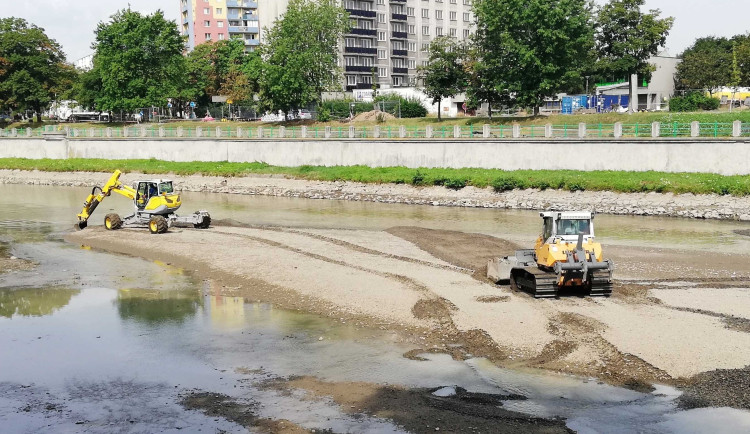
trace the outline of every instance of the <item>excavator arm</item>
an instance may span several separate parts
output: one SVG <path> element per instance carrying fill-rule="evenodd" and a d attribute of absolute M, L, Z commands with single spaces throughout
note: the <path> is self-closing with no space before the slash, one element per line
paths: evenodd
<path fill-rule="evenodd" d="M 79 229 L 84 229 L 87 225 L 87 221 L 101 202 L 113 192 L 134 200 L 136 196 L 136 190 L 123 184 L 119 179 L 122 173 L 117 169 L 106 183 L 101 187 L 94 187 L 84 203 L 82 211 L 77 216 L 79 220 L 77 224 Z"/>

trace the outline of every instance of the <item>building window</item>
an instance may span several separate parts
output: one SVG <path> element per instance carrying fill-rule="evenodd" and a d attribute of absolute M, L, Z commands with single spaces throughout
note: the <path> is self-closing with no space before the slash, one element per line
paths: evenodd
<path fill-rule="evenodd" d="M 222 33 L 221 32 L 218 36 L 219 41 L 220 40 L 224 40 L 225 35 Z"/>
<path fill-rule="evenodd" d="M 408 29 L 408 33 L 413 35 L 416 34 L 415 27 L 415 25 L 411 24 L 410 23 L 407 27 Z"/>
<path fill-rule="evenodd" d="M 384 49 L 378 49 L 377 55 L 378 57 L 378 59 L 385 59 L 387 58 L 386 54 L 386 50 Z"/>
<path fill-rule="evenodd" d="M 378 39 L 378 41 L 386 41 L 386 32 L 384 31 L 378 31 L 377 37 Z"/>
<path fill-rule="evenodd" d="M 444 12 L 441 10 L 437 10 L 436 9 L 435 14 L 436 19 L 441 20 L 442 20 L 443 16 L 442 13 Z"/>
<path fill-rule="evenodd" d="M 468 29 L 464 29 L 463 32 L 463 37 L 465 38 L 469 38 L 470 34 L 470 30 Z"/>
<path fill-rule="evenodd" d="M 205 20 L 204 23 L 204 27 L 209 27 L 211 26 L 211 22 L 209 20 Z"/>
<path fill-rule="evenodd" d="M 216 13 L 217 15 L 221 15 L 223 13 L 223 9 L 221 8 L 216 8 Z"/>
<path fill-rule="evenodd" d="M 458 36 L 457 35 L 457 30 L 454 28 L 450 28 L 449 32 L 449 36 L 454 37 Z"/>
<path fill-rule="evenodd" d="M 345 57 L 345 65 L 348 66 L 354 66 L 357 64 L 357 60 L 356 57 L 347 57 L 349 56 Z"/>
<path fill-rule="evenodd" d="M 429 26 L 422 26 L 422 35 L 430 35 Z"/>
<path fill-rule="evenodd" d="M 455 11 L 450 11 L 450 20 L 453 21 L 457 21 L 457 12 Z"/>
<path fill-rule="evenodd" d="M 352 75 L 348 75 L 347 78 L 347 85 L 353 86 L 356 85 L 356 76 Z"/>
<path fill-rule="evenodd" d="M 366 38 L 360 40 L 360 47 L 369 48 L 371 48 L 372 44 L 372 40 L 368 38 Z"/>
<path fill-rule="evenodd" d="M 470 20 L 470 13 L 468 12 L 464 12 L 463 15 L 463 21 L 465 22 L 469 22 Z"/>
<path fill-rule="evenodd" d="M 378 76 L 381 77 L 387 77 L 387 68 L 383 67 L 379 67 L 378 70 Z"/>
<path fill-rule="evenodd" d="M 206 41 L 210 41 L 212 39 L 211 37 L 211 33 L 206 33 L 204 34 L 205 38 Z"/>
<path fill-rule="evenodd" d="M 410 59 L 408 61 L 409 69 L 416 69 L 416 60 Z"/>
<path fill-rule="evenodd" d="M 443 28 L 441 27 L 436 27 L 436 36 L 442 36 L 443 34 Z"/>
<path fill-rule="evenodd" d="M 377 4 L 380 5 L 384 5 L 384 0 L 377 0 Z"/>
<path fill-rule="evenodd" d="M 386 23 L 385 13 L 378 13 L 377 16 L 378 22 L 381 23 Z"/>
<path fill-rule="evenodd" d="M 408 50 L 413 52 L 416 51 L 416 42 L 408 42 Z"/>
<path fill-rule="evenodd" d="M 401 77 L 397 76 L 393 76 L 392 79 L 393 86 L 397 86 L 397 87 L 402 85 L 402 81 Z"/>
<path fill-rule="evenodd" d="M 372 66 L 373 61 L 371 57 L 364 57 L 360 58 L 361 62 L 361 66 L 367 66 L 365 67 Z"/>
<path fill-rule="evenodd" d="M 217 27 L 222 28 L 224 27 L 224 22 L 222 21 L 217 21 Z"/>
<path fill-rule="evenodd" d="M 415 8 L 411 7 L 408 7 L 406 8 L 407 12 L 407 16 L 415 16 Z"/>
<path fill-rule="evenodd" d="M 422 8 L 422 18 L 429 18 L 429 9 Z"/>
<path fill-rule="evenodd" d="M 356 42 L 355 38 L 345 38 L 345 46 L 348 47 L 354 47 L 356 46 Z"/>

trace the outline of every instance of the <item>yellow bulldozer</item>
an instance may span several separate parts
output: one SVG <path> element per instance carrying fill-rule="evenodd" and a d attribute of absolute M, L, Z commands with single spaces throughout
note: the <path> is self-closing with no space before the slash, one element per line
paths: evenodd
<path fill-rule="evenodd" d="M 174 192 L 172 181 L 165 179 L 140 180 L 135 182 L 132 187 L 125 185 L 120 181 L 121 171 L 116 170 L 105 184 L 101 187 L 94 187 L 84 203 L 82 211 L 78 215 L 77 228 L 82 229 L 86 228 L 90 217 L 99 204 L 113 193 L 119 194 L 133 201 L 135 210 L 132 214 L 122 217 L 115 213 L 110 213 L 105 216 L 104 223 L 105 228 L 109 230 L 115 230 L 125 227 L 148 227 L 151 233 L 156 234 L 164 233 L 172 226 L 191 226 L 202 229 L 208 228 L 211 223 L 211 217 L 207 211 L 199 211 L 187 216 L 178 216 L 175 212 L 181 207 L 181 200 L 180 195 Z"/>
<path fill-rule="evenodd" d="M 594 223 L 595 214 L 590 212 L 563 212 L 552 211 L 539 213 L 543 220 L 542 234 L 538 237 L 534 249 L 517 250 L 513 256 L 493 258 L 488 262 L 487 277 L 495 283 L 509 283 L 513 290 L 522 290 L 530 293 L 536 298 L 557 297 L 561 291 L 576 292 L 584 292 L 592 296 L 609 296 L 612 292 L 612 280 L 614 265 L 611 260 L 603 259 L 601 243 L 595 242 Z"/>

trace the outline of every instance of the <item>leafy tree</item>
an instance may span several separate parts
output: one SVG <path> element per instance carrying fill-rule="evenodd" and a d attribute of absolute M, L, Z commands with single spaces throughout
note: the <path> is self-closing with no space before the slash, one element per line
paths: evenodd
<path fill-rule="evenodd" d="M 732 50 L 734 45 L 727 38 L 707 37 L 697 39 L 695 43 L 681 54 L 682 61 L 677 65 L 676 82 L 678 88 L 686 90 L 707 90 L 711 95 L 720 88 L 727 85 L 731 79 L 731 68 L 729 68 L 733 60 Z"/>
<path fill-rule="evenodd" d="M 431 42 L 428 49 L 429 59 L 427 65 L 418 67 L 418 75 L 423 84 L 424 92 L 438 107 L 438 120 L 441 121 L 441 101 L 446 98 L 452 97 L 464 90 L 466 85 L 467 75 L 464 69 L 465 47 L 454 38 L 442 35 Z"/>
<path fill-rule="evenodd" d="M 479 54 L 479 64 L 475 67 L 481 75 L 483 81 L 478 88 L 495 96 L 510 95 L 516 104 L 533 108 L 536 115 L 545 97 L 551 96 L 574 83 L 580 83 L 582 79 L 581 72 L 585 66 L 590 50 L 593 45 L 592 14 L 587 0 L 474 0 L 474 11 L 477 21 L 475 40 Z"/>
<path fill-rule="evenodd" d="M 481 53 L 481 48 L 474 44 L 470 44 L 467 51 L 467 57 L 465 63 L 465 69 L 467 73 L 467 83 L 466 92 L 467 106 L 475 109 L 480 107 L 482 103 L 488 103 L 488 116 L 492 120 L 492 108 L 496 105 L 511 106 L 511 99 L 506 86 L 497 86 L 499 84 L 491 72 L 488 64 L 482 61 L 484 57 Z"/>
<path fill-rule="evenodd" d="M 322 92 L 340 87 L 340 71 L 337 65 L 339 40 L 350 27 L 348 15 L 337 0 L 291 0 L 285 13 L 267 33 L 266 44 L 261 47 L 262 64 L 259 76 L 259 95 L 266 108 L 273 110 L 282 110 L 285 114 L 320 100 Z"/>
<path fill-rule="evenodd" d="M 65 64 L 65 56 L 59 44 L 48 37 L 42 29 L 19 18 L 0 18 L 0 108 L 4 110 L 32 110 L 36 113 L 37 121 L 41 121 L 41 111 L 47 108 L 57 93 L 62 93 L 71 85 L 74 78 L 74 70 Z"/>
<path fill-rule="evenodd" d="M 102 83 L 100 71 L 95 67 L 90 70 L 80 72 L 69 93 L 69 98 L 77 101 L 80 106 L 92 109 L 96 109 L 96 101 L 101 91 Z"/>
<path fill-rule="evenodd" d="M 648 59 L 657 54 L 660 47 L 664 46 L 666 39 L 674 21 L 672 17 L 660 18 L 660 10 L 654 8 L 647 13 L 642 12 L 641 8 L 646 0 L 611 0 L 598 10 L 597 21 L 596 45 L 599 56 L 598 67 L 601 74 L 607 76 L 626 76 L 630 82 L 631 94 L 634 83 L 630 79 L 631 75 L 635 74 L 649 78 L 653 67 L 648 63 Z M 630 104 L 630 112 L 634 110 L 634 104 Z"/>
<path fill-rule="evenodd" d="M 96 99 L 97 108 L 101 110 L 121 110 L 132 112 L 137 108 L 165 105 L 168 99 L 179 94 L 179 86 L 184 83 L 186 64 L 182 54 L 185 47 L 184 39 L 179 33 L 175 22 L 165 19 L 163 12 L 158 11 L 151 15 L 143 15 L 125 8 L 114 14 L 107 23 L 102 22 L 97 26 L 95 42 L 92 46 L 95 50 L 94 63 L 101 79 L 101 91 Z"/>

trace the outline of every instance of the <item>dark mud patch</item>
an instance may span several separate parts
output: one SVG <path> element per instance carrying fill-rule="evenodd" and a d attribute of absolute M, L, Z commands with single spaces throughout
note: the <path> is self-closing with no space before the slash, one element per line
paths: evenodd
<path fill-rule="evenodd" d="M 442 298 L 437 298 L 435 299 L 424 299 L 417 302 L 412 308 L 412 312 L 415 318 L 425 320 L 434 320 L 440 322 L 450 321 L 451 313 L 457 311 L 457 307 L 447 300 Z"/>
<path fill-rule="evenodd" d="M 417 227 L 400 226 L 387 229 L 386 232 L 411 242 L 421 249 L 440 259 L 460 267 L 474 270 L 474 276 L 486 281 L 486 268 L 488 260 L 494 257 L 511 255 L 520 247 L 516 244 L 506 240 L 482 234 L 443 230 L 429 229 Z"/>
<path fill-rule="evenodd" d="M 731 407 L 750 411 L 750 366 L 739 369 L 726 369 L 710 371 L 699 374 L 687 380 L 681 387 L 683 394 L 678 400 L 680 407 L 688 409 L 706 407 Z"/>
<path fill-rule="evenodd" d="M 491 303 L 506 302 L 510 300 L 510 296 L 479 296 L 474 298 L 477 302 L 486 303 Z"/>
<path fill-rule="evenodd" d="M 738 235 L 750 237 L 750 229 L 743 229 L 741 230 L 733 230 L 733 234 L 734 233 Z"/>
<path fill-rule="evenodd" d="M 351 414 L 363 414 L 391 420 L 409 432 L 418 433 L 452 432 L 459 433 L 493 432 L 510 433 L 568 433 L 573 432 L 565 427 L 564 421 L 538 418 L 502 409 L 502 401 L 514 399 L 526 399 L 519 395 L 497 395 L 472 393 L 458 387 L 454 395 L 443 397 L 432 395 L 439 388 L 429 388 L 408 389 L 395 386 L 384 386 L 367 383 L 337 383 L 325 382 L 312 377 L 302 377 L 276 383 L 274 387 L 281 389 L 286 388 L 306 390 L 311 398 L 330 398 L 339 405 L 342 411 Z"/>
<path fill-rule="evenodd" d="M 224 394 L 201 391 L 193 391 L 182 397 L 181 404 L 186 408 L 200 411 L 211 417 L 220 417 L 248 428 L 253 428 L 253 432 L 258 432 L 288 434 L 308 433 L 312 432 L 287 420 L 278 420 L 256 417 L 255 410 L 258 404 L 252 403 L 241 403 Z M 314 430 L 318 432 L 326 432 L 321 430 Z"/>

